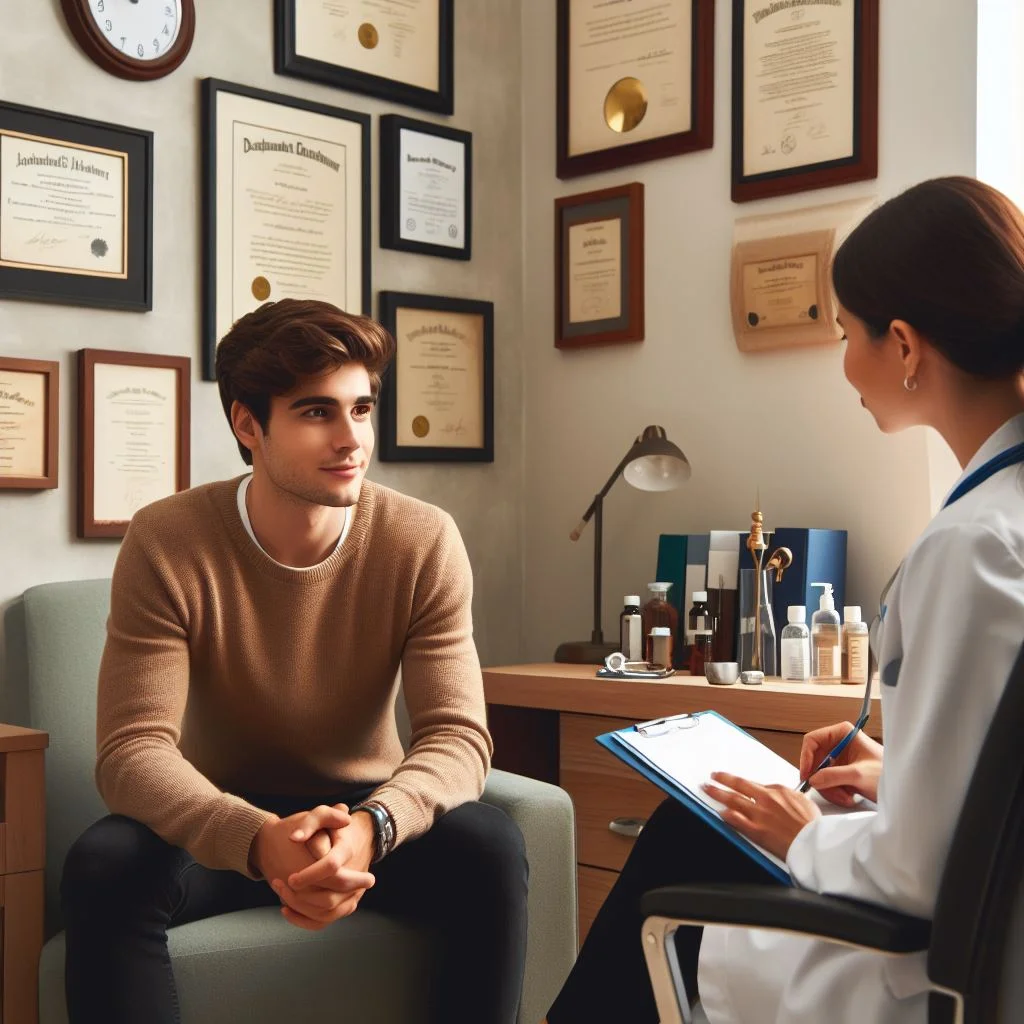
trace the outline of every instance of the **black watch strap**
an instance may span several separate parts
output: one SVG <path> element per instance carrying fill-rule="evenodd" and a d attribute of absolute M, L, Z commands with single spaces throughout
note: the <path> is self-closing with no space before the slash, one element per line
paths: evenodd
<path fill-rule="evenodd" d="M 359 804 L 351 809 L 350 813 L 365 811 L 370 815 L 374 825 L 375 846 L 373 863 L 380 861 L 393 849 L 396 835 L 394 823 L 389 812 L 380 803 L 371 800 Z"/>

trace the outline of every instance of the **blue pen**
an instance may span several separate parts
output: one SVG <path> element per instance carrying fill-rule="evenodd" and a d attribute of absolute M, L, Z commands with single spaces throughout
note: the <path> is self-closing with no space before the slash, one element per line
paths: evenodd
<path fill-rule="evenodd" d="M 855 737 L 865 726 L 869 718 L 872 684 L 869 678 L 865 691 L 861 714 L 852 730 L 839 742 L 800 785 L 797 791 L 805 794 L 811 787 L 810 779 L 817 773 L 833 764 L 835 760 L 846 748 Z"/>

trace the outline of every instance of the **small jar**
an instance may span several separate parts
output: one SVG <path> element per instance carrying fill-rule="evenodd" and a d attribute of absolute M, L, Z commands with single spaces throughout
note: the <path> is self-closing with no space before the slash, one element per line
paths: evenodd
<path fill-rule="evenodd" d="M 649 635 L 650 663 L 661 667 L 670 667 L 672 663 L 672 629 L 667 626 L 653 626 Z"/>

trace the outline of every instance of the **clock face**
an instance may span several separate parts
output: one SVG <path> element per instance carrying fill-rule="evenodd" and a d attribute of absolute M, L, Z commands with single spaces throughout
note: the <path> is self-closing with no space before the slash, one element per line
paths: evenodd
<path fill-rule="evenodd" d="M 174 44 L 182 28 L 182 0 L 88 0 L 88 10 L 97 29 L 111 47 L 127 57 L 138 61 L 153 61 L 161 59 Z"/>

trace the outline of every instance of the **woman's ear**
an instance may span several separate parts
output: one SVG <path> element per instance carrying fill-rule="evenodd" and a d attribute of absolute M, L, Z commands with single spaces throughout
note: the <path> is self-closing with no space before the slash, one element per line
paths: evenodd
<path fill-rule="evenodd" d="M 911 379 L 916 378 L 919 372 L 922 353 L 922 338 L 918 331 L 910 324 L 902 320 L 892 320 L 889 330 L 897 345 L 900 359 L 903 364 L 905 379 Z"/>

